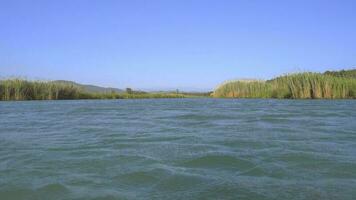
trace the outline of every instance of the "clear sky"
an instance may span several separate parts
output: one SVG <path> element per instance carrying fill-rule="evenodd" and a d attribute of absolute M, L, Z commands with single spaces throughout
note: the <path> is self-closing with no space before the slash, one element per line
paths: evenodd
<path fill-rule="evenodd" d="M 267 79 L 280 74 L 299 71 L 321 71 L 356 67 L 356 1 L 328 0 L 285 0 L 281 1 L 225 0 L 111 0 L 0 0 L 0 77 L 17 76 L 33 79 L 45 79 L 50 80 L 63 79 L 106 86 L 152 89 L 178 88 L 183 89 L 211 89 L 224 80 L 239 78 L 256 78 Z"/>

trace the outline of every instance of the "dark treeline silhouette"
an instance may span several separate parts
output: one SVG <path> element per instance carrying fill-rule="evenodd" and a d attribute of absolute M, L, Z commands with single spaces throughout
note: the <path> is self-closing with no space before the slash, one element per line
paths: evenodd
<path fill-rule="evenodd" d="M 351 69 L 353 70 L 348 70 L 332 71 L 327 71 L 323 74 L 328 75 L 339 77 L 350 78 L 356 78 L 356 69 Z"/>

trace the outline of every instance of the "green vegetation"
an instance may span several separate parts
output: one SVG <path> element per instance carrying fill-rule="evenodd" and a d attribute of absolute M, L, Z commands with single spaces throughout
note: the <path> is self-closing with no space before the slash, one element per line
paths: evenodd
<path fill-rule="evenodd" d="M 214 92 L 198 93 L 191 92 L 191 93 L 175 91 L 167 92 L 153 92 L 136 91 L 130 88 L 126 88 L 126 90 L 122 90 L 115 88 L 106 88 L 90 85 L 83 85 L 69 81 L 51 81 L 47 82 L 41 81 L 32 81 L 17 79 L 0 80 L 0 100 L 51 100 L 74 99 L 122 99 L 155 98 L 175 98 L 198 97 L 212 97 L 235 98 L 275 98 L 306 99 L 343 99 L 356 99 L 356 70 L 328 71 L 324 73 L 300 73 L 281 76 L 267 81 L 253 80 L 245 80 L 231 81 L 223 84 L 217 88 Z"/>
<path fill-rule="evenodd" d="M 45 100 L 68 99 L 76 99 L 80 97 L 79 88 L 76 87 L 70 84 L 59 83 L 43 82 L 36 81 L 34 82 L 23 80 L 15 79 L 10 80 L 4 80 L 0 81 L 0 99 L 3 100 Z"/>
<path fill-rule="evenodd" d="M 356 69 L 352 69 L 354 70 L 349 70 L 333 71 L 327 71 L 323 74 L 327 75 L 330 75 L 338 77 L 351 78 L 356 78 Z"/>
<path fill-rule="evenodd" d="M 281 98 L 304 99 L 318 99 L 322 98 L 329 99 L 352 98 L 356 98 L 356 78 L 352 78 L 351 74 L 355 72 L 355 70 L 349 70 L 352 72 L 345 71 L 341 73 L 335 72 L 331 72 L 322 74 L 318 73 L 302 73 L 286 75 L 267 81 L 234 81 L 223 84 L 214 91 L 212 95 L 214 97 L 239 98 Z M 347 75 L 340 75 L 338 74 L 349 74 Z"/>
<path fill-rule="evenodd" d="M 83 86 L 89 86 L 87 85 L 81 85 L 73 82 L 67 81 L 54 81 L 50 82 L 36 81 L 32 81 L 16 79 L 10 79 L 6 80 L 0 80 L 0 100 L 6 100 L 4 101 L 15 100 L 53 100 L 76 99 L 120 99 L 143 98 L 176 98 L 195 97 L 194 95 L 190 95 L 177 93 L 174 92 L 170 93 L 150 93 L 139 91 L 135 91 L 129 88 L 128 87 L 127 92 L 122 92 L 122 90 L 116 89 L 109 91 L 108 88 L 100 89 L 102 87 L 94 86 L 90 86 L 91 88 L 95 87 L 95 91 L 89 89 Z"/>

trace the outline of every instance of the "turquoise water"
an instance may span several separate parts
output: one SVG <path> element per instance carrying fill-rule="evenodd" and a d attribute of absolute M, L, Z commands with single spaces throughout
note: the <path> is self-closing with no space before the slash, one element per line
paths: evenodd
<path fill-rule="evenodd" d="M 150 100 L 31 101 L 25 102 L 0 102 L 0 200 L 27 199 L 205 199 L 356 199 L 356 101 L 348 100 L 325 101 L 321 100 L 243 100 L 221 99 L 156 99 Z"/>

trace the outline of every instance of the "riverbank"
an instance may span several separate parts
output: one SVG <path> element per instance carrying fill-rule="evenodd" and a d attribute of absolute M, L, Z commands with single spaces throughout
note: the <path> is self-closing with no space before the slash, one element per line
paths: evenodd
<path fill-rule="evenodd" d="M 90 85 L 84 85 L 69 81 L 33 81 L 18 79 L 14 79 L 0 80 L 0 100 L 4 101 L 19 100 L 58 100 L 81 99 L 132 99 L 155 98 L 190 98 L 203 97 L 226 98 L 267 98 L 290 99 L 356 99 L 356 70 L 343 70 L 339 71 L 328 71 L 324 73 L 313 73 L 309 72 L 292 74 L 280 76 L 267 81 L 261 80 L 239 80 L 227 82 L 219 86 L 212 92 L 182 92 L 176 91 L 154 92 L 136 91 L 129 88 L 125 90 L 114 88 L 106 88 Z"/>
<path fill-rule="evenodd" d="M 9 101 L 14 100 L 18 101 L 25 100 L 58 100 L 81 99 L 131 99 L 154 98 L 180 98 L 207 97 L 211 94 L 209 93 L 167 92 L 153 92 L 135 91 L 129 88 L 125 91 L 121 90 L 123 92 L 118 92 L 119 90 L 115 89 L 109 90 L 105 88 L 101 91 L 92 91 L 82 87 L 82 85 L 67 81 L 32 81 L 17 79 L 8 79 L 6 80 L 0 80 L 0 100 L 5 101 Z"/>
<path fill-rule="evenodd" d="M 313 73 L 309 72 L 285 75 L 267 81 L 253 80 L 245 81 L 247 80 L 239 80 L 227 82 L 221 85 L 213 92 L 212 96 L 220 98 L 268 98 L 291 99 L 356 99 L 356 70 L 349 70 L 347 71 L 343 70 L 338 72 Z"/>

